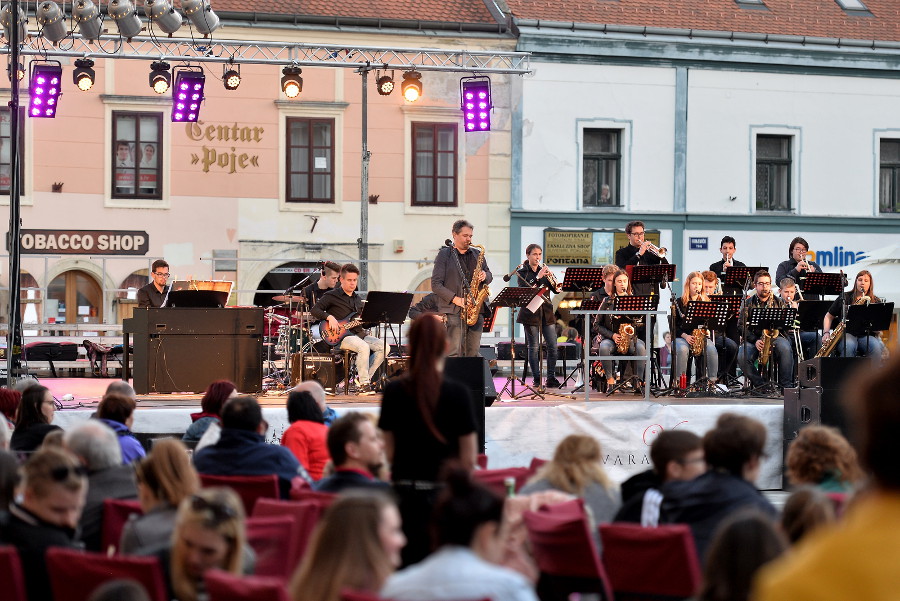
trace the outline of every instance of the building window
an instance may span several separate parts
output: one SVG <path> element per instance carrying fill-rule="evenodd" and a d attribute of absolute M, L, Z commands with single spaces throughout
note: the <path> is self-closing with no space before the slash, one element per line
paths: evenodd
<path fill-rule="evenodd" d="M 0 194 L 8 196 L 10 192 L 11 178 L 11 113 L 8 107 L 4 106 L 0 110 Z M 23 132 L 24 128 L 20 126 L 19 137 L 19 155 L 23 157 L 22 148 L 24 137 Z M 20 176 L 20 194 L 23 189 L 22 183 L 23 181 Z M 20 175 L 22 172 L 21 167 L 22 163 L 20 160 Z"/>
<path fill-rule="evenodd" d="M 788 211 L 792 209 L 791 202 L 791 136 L 758 135 L 756 145 L 756 209 L 762 211 Z"/>
<path fill-rule="evenodd" d="M 883 213 L 900 213 L 900 139 L 881 139 L 880 144 L 879 200 L 879 210 Z"/>
<path fill-rule="evenodd" d="M 413 179 L 411 204 L 421 206 L 457 206 L 457 125 L 453 123 L 431 123 L 413 122 L 412 127 L 412 142 L 413 160 L 412 169 Z"/>
<path fill-rule="evenodd" d="M 622 130 L 606 129 L 584 129 L 583 174 L 583 205 L 589 207 L 620 206 L 620 177 L 622 161 L 620 143 L 622 136 Z"/>
<path fill-rule="evenodd" d="M 161 199 L 162 183 L 162 167 L 161 147 L 163 115 L 157 112 L 125 112 L 115 111 L 111 114 L 113 119 L 112 170 L 112 198 Z"/>
<path fill-rule="evenodd" d="M 287 167 L 286 198 L 287 202 L 309 202 L 334 203 L 334 141 L 335 123 L 334 119 L 320 119 L 291 117 L 286 119 L 287 129 Z"/>

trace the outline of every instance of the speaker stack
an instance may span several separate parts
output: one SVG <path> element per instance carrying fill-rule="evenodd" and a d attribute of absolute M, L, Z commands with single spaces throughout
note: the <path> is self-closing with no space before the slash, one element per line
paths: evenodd
<path fill-rule="evenodd" d="M 315 380 L 319 382 L 325 390 L 333 392 L 339 383 L 343 381 L 345 372 L 342 357 L 338 355 L 326 354 L 315 354 L 305 353 L 301 364 L 300 353 L 292 354 L 291 372 L 291 387 L 302 381 Z"/>

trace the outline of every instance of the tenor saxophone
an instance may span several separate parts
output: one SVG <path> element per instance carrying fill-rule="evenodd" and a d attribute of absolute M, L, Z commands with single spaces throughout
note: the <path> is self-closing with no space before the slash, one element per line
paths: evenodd
<path fill-rule="evenodd" d="M 838 344 L 843 336 L 846 328 L 845 322 L 842 322 L 833 329 L 830 336 L 823 344 L 815 356 L 816 358 L 823 357 L 828 357 L 836 349 Z M 867 304 L 870 302 L 870 297 L 866 296 L 861 296 L 853 303 L 854 305 Z"/>
<path fill-rule="evenodd" d="M 617 343 L 617 350 L 619 353 L 624 355 L 628 353 L 635 333 L 634 325 L 627 323 L 622 323 L 619 327 L 619 340 Z"/>
<path fill-rule="evenodd" d="M 763 347 L 759 355 L 759 361 L 760 365 L 766 365 L 768 362 L 771 354 L 773 341 L 779 334 L 779 330 L 763 329 L 762 335 Z"/>
<path fill-rule="evenodd" d="M 690 346 L 691 354 L 694 356 L 701 356 L 705 351 L 707 343 L 706 330 L 703 328 L 697 328 L 692 331 L 692 335 L 694 342 Z"/>
<path fill-rule="evenodd" d="M 473 273 L 468 290 L 466 294 L 464 311 L 467 325 L 472 326 L 477 323 L 484 302 L 489 297 L 490 291 L 488 286 L 482 286 L 479 276 L 483 271 L 483 266 L 485 254 L 485 248 L 481 245 L 472 245 L 472 247 L 480 250 Z"/>

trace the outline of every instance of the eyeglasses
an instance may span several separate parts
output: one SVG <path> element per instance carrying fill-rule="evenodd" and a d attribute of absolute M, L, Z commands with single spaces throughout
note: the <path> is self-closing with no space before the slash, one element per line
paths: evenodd
<path fill-rule="evenodd" d="M 50 473 L 52 479 L 57 482 L 61 482 L 67 479 L 71 475 L 78 477 L 87 477 L 88 471 L 86 467 L 80 464 L 79 466 L 73 467 L 66 466 L 53 469 Z"/>
<path fill-rule="evenodd" d="M 643 231 L 639 231 L 641 232 L 632 232 L 627 235 L 638 236 L 644 236 L 645 232 Z"/>
<path fill-rule="evenodd" d="M 167 279 L 171 276 L 170 275 L 169 273 L 163 273 L 155 272 L 152 274 L 158 277 L 162 277 Z"/>
<path fill-rule="evenodd" d="M 214 501 L 210 501 L 198 495 L 191 496 L 191 506 L 194 511 L 208 511 L 211 515 L 209 522 L 213 525 L 217 525 L 227 520 L 234 519 L 237 517 L 237 513 L 230 507 L 220 502 Z"/>

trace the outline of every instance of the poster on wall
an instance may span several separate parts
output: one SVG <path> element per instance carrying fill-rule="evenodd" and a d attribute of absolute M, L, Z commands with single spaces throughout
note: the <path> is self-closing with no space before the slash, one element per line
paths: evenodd
<path fill-rule="evenodd" d="M 628 244 L 628 237 L 622 230 L 575 230 L 545 229 L 543 233 L 544 237 L 544 262 L 549 266 L 603 265 L 614 263 L 616 249 Z M 660 233 L 647 231 L 646 239 L 659 247 Z"/>

